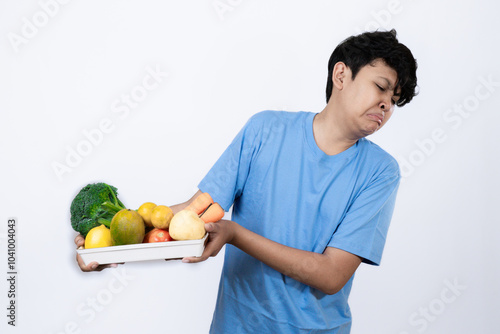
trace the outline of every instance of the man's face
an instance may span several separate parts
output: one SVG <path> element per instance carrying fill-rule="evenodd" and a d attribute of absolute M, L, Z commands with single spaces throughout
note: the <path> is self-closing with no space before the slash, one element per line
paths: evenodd
<path fill-rule="evenodd" d="M 386 64 L 381 60 L 377 60 L 371 64 L 365 66 L 360 69 L 354 80 L 352 80 L 352 74 L 349 68 L 347 68 L 343 81 L 342 93 L 339 95 L 342 108 L 346 112 L 344 116 L 344 123 L 350 132 L 359 137 L 365 137 L 379 130 L 390 118 L 394 110 L 395 103 L 399 97 L 395 96 L 394 89 L 397 79 L 397 72 Z"/>

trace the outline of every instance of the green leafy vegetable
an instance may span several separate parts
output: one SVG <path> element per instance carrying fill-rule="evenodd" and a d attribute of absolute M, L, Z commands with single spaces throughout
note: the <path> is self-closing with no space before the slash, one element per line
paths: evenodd
<path fill-rule="evenodd" d="M 89 184 L 80 190 L 80 191 L 73 200 L 70 207 L 71 219 L 71 224 L 74 230 L 85 236 L 93 228 L 103 224 L 109 228 L 113 216 L 119 211 L 125 208 L 124 204 L 117 197 L 118 193 L 116 188 L 105 183 L 97 183 L 93 184 Z"/>

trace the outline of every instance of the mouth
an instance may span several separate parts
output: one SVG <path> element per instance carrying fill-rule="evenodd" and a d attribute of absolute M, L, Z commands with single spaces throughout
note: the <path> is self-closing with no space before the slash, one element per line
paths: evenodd
<path fill-rule="evenodd" d="M 376 122 L 380 125 L 382 124 L 384 117 L 383 115 L 379 114 L 368 114 L 368 117 L 372 120 Z"/>

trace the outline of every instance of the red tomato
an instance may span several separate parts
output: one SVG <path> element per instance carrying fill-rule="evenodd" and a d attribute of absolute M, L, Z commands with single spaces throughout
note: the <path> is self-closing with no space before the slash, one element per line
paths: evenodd
<path fill-rule="evenodd" d="M 154 228 L 154 229 L 147 233 L 144 238 L 143 242 L 145 243 L 160 242 L 172 241 L 173 240 L 170 235 L 168 231 L 163 229 Z"/>

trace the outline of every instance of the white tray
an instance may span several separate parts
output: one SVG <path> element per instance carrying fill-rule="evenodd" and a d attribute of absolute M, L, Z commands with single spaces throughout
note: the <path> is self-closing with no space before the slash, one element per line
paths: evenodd
<path fill-rule="evenodd" d="M 81 256 L 85 264 L 95 261 L 101 264 L 119 263 L 128 262 L 167 259 L 174 259 L 186 257 L 194 257 L 201 256 L 205 247 L 208 233 L 201 239 L 195 240 L 146 243 L 87 249 L 77 249 L 77 253 Z"/>

